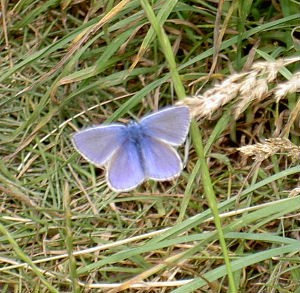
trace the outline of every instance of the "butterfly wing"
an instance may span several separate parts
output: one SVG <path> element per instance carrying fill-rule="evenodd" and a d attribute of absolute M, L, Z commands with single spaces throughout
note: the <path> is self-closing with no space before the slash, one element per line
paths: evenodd
<path fill-rule="evenodd" d="M 144 134 L 164 141 L 169 144 L 176 146 L 181 145 L 185 140 L 188 133 L 191 118 L 189 108 L 185 106 L 173 106 L 159 111 L 144 117 L 141 121 L 140 124 Z"/>
<path fill-rule="evenodd" d="M 145 178 L 144 169 L 143 170 L 141 155 L 137 148 L 137 145 L 133 142 L 129 140 L 126 140 L 120 149 L 115 152 L 111 159 L 108 163 L 107 172 L 107 181 L 111 189 L 117 192 L 126 191 L 133 189 L 143 182 Z"/>
<path fill-rule="evenodd" d="M 72 138 L 73 143 L 77 151 L 87 160 L 99 167 L 106 163 L 113 153 L 119 149 L 124 142 L 126 138 L 126 126 L 121 124 L 111 124 L 109 125 L 101 125 L 93 127 L 86 129 L 74 134 Z"/>
<path fill-rule="evenodd" d="M 160 140 L 148 136 L 144 136 L 141 140 L 141 146 L 143 162 L 146 177 L 151 179 L 158 180 L 169 180 L 179 175 L 183 167 L 181 160 L 178 154 L 175 149 L 171 146 Z"/>

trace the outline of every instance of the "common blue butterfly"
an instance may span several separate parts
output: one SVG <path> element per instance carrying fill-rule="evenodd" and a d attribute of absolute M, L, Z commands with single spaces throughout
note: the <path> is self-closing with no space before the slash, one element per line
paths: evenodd
<path fill-rule="evenodd" d="M 109 187 L 116 192 L 127 191 L 135 188 L 146 179 L 151 179 L 161 181 L 173 179 L 179 175 L 183 167 L 182 162 L 177 152 L 174 147 L 181 145 L 185 140 L 188 133 L 191 118 L 189 108 L 185 106 L 172 106 L 144 116 L 139 122 L 132 121 L 127 125 L 119 123 L 104 124 L 88 128 L 75 133 L 72 138 L 73 143 L 76 149 L 84 158 L 98 167 L 106 165 L 106 177 Z"/>

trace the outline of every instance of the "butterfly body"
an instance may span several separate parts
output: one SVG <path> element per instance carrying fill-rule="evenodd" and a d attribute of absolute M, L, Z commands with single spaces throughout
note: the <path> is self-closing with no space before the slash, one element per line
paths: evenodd
<path fill-rule="evenodd" d="M 73 141 L 75 148 L 89 161 L 98 166 L 106 165 L 107 170 L 106 175 L 108 184 L 113 191 L 127 191 L 133 189 L 146 179 L 161 180 L 170 180 L 179 175 L 182 169 L 182 163 L 177 151 L 173 148 L 183 143 L 187 135 L 190 122 L 190 114 L 188 108 L 184 106 L 170 107 L 146 116 L 142 118 L 140 122 L 132 121 L 127 125 L 116 123 L 108 125 L 100 125 L 86 129 L 74 134 Z"/>
<path fill-rule="evenodd" d="M 141 125 L 135 121 L 130 121 L 126 128 L 125 135 L 124 144 L 131 145 L 132 145 L 130 153 L 131 155 L 135 155 L 133 153 L 136 149 L 136 154 L 138 159 L 138 163 L 141 167 L 143 173 L 145 173 L 145 166 L 144 162 L 145 160 L 142 149 L 142 142 L 145 136 L 145 133 L 144 133 Z"/>
<path fill-rule="evenodd" d="M 145 134 L 143 132 L 141 125 L 135 121 L 130 121 L 127 127 L 126 135 L 128 140 L 135 144 L 140 148 L 140 143 L 142 139 L 142 138 Z"/>

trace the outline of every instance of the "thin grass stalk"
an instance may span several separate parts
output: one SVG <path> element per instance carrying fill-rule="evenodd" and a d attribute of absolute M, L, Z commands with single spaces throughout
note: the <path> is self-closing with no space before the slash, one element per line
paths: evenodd
<path fill-rule="evenodd" d="M 185 216 L 188 205 L 192 196 L 193 186 L 196 179 L 200 173 L 201 164 L 199 160 L 198 159 L 188 179 L 187 185 L 186 185 L 185 189 L 184 196 L 181 203 L 179 217 L 178 215 L 177 223 L 180 223 L 184 221 Z"/>
<path fill-rule="evenodd" d="M 227 248 L 221 222 L 217 206 L 217 202 L 215 196 L 207 165 L 206 163 L 201 134 L 196 122 L 192 120 L 191 125 L 191 134 L 195 147 L 198 156 L 202 167 L 201 171 L 203 182 L 205 182 L 204 187 L 205 193 L 207 197 L 210 207 L 214 216 L 215 223 L 218 233 L 219 239 L 223 253 L 227 271 L 230 289 L 231 293 L 237 293 L 237 292 L 232 271 Z M 170 42 L 165 33 L 163 29 L 159 24 L 153 11 L 148 1 L 146 0 L 141 0 L 141 4 L 148 18 L 156 33 L 163 52 L 169 65 L 170 70 L 176 93 L 179 99 L 183 99 L 185 96 L 185 91 L 178 72 L 177 70 L 176 63 Z"/>
<path fill-rule="evenodd" d="M 70 278 L 72 282 L 73 290 L 72 292 L 76 293 L 80 293 L 80 288 L 78 280 L 77 269 L 76 261 L 75 257 L 73 253 L 73 241 L 72 222 L 72 218 L 70 206 L 71 203 L 69 190 L 69 186 L 68 182 L 65 182 L 64 191 L 64 203 L 65 219 L 65 223 L 66 237 L 65 242 L 68 255 L 69 262 Z"/>

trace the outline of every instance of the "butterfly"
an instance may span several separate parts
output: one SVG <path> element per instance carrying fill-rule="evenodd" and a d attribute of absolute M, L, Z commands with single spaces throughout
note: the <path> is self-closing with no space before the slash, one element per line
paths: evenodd
<path fill-rule="evenodd" d="M 189 108 L 185 106 L 172 106 L 144 116 L 140 121 L 130 121 L 127 125 L 120 123 L 102 124 L 82 130 L 72 135 L 72 141 L 75 148 L 85 159 L 98 167 L 106 165 L 106 177 L 108 185 L 113 191 L 119 192 L 132 190 L 147 179 L 158 180 L 156 181 L 172 180 L 181 173 L 183 166 L 180 156 L 174 147 L 182 145 L 186 138 L 188 133 L 191 118 Z"/>

